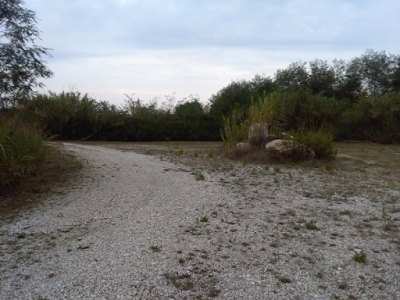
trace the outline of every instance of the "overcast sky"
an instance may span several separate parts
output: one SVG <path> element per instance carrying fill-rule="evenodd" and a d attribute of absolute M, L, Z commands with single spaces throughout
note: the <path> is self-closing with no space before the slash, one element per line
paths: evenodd
<path fill-rule="evenodd" d="M 277 69 L 286 68 L 290 63 L 300 61 L 308 62 L 316 58 L 331 61 L 336 58 L 348 60 L 360 56 L 368 49 L 400 55 L 400 0 L 394 0 L 234 0 L 86 0 L 25 0 L 25 7 L 36 12 L 42 40 L 37 42 L 41 46 L 51 48 L 52 57 L 45 57 L 49 67 L 55 74 L 53 78 L 44 81 L 46 86 L 43 92 L 69 90 L 70 86 L 99 100 L 105 100 L 115 104 L 122 104 L 125 98 L 124 94 L 135 94 L 135 98 L 146 100 L 159 96 L 161 104 L 165 97 L 175 92 L 176 100 L 181 100 L 191 94 L 198 94 L 203 103 L 233 80 L 251 79 L 257 74 L 273 77 Z"/>

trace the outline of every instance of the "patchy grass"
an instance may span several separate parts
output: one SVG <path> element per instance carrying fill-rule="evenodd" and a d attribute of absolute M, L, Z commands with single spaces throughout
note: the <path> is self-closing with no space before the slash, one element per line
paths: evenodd
<path fill-rule="evenodd" d="M 38 166 L 31 176 L 25 178 L 12 188 L 0 189 L 0 217 L 10 213 L 32 205 L 47 198 L 45 196 L 50 194 L 54 189 L 56 187 L 68 186 L 73 184 L 77 180 L 79 173 L 83 166 L 81 162 L 76 159 L 74 155 L 63 151 L 61 145 L 57 143 L 51 143 L 46 157 Z"/>

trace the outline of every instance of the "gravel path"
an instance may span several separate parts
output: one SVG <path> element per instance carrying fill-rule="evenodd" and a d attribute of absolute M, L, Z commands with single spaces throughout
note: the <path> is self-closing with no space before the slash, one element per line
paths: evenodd
<path fill-rule="evenodd" d="M 85 164 L 81 179 L 73 186 L 66 188 L 38 207 L 22 213 L 11 220 L 2 220 L 0 230 L 0 299 L 285 299 L 400 299 L 400 244 L 399 240 L 400 210 L 400 187 L 396 186 L 389 188 L 375 179 L 363 179 L 362 189 L 354 189 L 362 184 L 353 176 L 350 184 L 347 176 L 322 174 L 324 170 L 305 172 L 295 168 L 290 170 L 270 169 L 259 166 L 243 166 L 232 163 L 211 169 L 199 158 L 190 164 L 176 163 L 132 152 L 96 146 L 65 144 L 65 150 L 75 153 Z M 387 210 L 382 211 L 382 203 L 386 203 Z"/>

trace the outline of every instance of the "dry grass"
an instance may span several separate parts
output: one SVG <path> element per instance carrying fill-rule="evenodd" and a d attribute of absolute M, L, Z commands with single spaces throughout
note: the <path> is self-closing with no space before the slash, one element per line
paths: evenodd
<path fill-rule="evenodd" d="M 27 208 L 46 198 L 43 196 L 50 194 L 54 189 L 54 188 L 70 184 L 77 174 L 82 169 L 82 165 L 72 154 L 63 152 L 58 144 L 54 142 L 51 146 L 46 158 L 38 166 L 31 176 L 23 179 L 11 188 L 0 190 L 0 216 L 14 212 L 21 209 Z"/>

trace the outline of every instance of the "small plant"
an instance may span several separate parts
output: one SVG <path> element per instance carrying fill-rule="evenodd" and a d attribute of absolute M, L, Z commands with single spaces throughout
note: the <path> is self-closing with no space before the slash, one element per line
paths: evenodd
<path fill-rule="evenodd" d="M 154 252 L 152 253 L 157 253 L 161 252 L 161 248 L 157 246 L 151 246 L 150 249 Z"/>
<path fill-rule="evenodd" d="M 363 251 L 359 252 L 361 253 L 356 253 L 353 257 L 353 258 L 356 262 L 365 263 L 366 263 L 366 253 Z"/>
<path fill-rule="evenodd" d="M 384 206 L 382 208 L 382 216 L 381 220 L 383 221 L 384 225 L 383 224 L 383 229 L 387 231 L 391 231 L 393 226 L 392 221 L 392 219 L 387 212 Z"/>
<path fill-rule="evenodd" d="M 192 172 L 192 175 L 194 175 L 196 180 L 205 180 L 205 176 L 200 172 L 199 171 L 195 172 Z"/>
<path fill-rule="evenodd" d="M 274 167 L 275 174 L 276 173 L 281 173 L 281 169 L 278 167 Z"/>
<path fill-rule="evenodd" d="M 271 247 L 275 248 L 279 247 L 279 245 L 277 241 L 275 241 L 271 243 L 270 246 Z"/>
<path fill-rule="evenodd" d="M 208 218 L 209 217 L 205 216 L 199 220 L 201 221 L 199 222 L 208 222 Z"/>
<path fill-rule="evenodd" d="M 329 174 L 333 174 L 334 172 L 334 167 L 333 165 L 328 163 L 328 164 L 325 165 L 325 169 Z"/>
<path fill-rule="evenodd" d="M 199 152 L 197 151 L 194 152 L 194 157 L 198 157 L 199 156 Z"/>
<path fill-rule="evenodd" d="M 176 150 L 175 153 L 176 156 L 182 156 L 184 154 L 184 150 L 182 149 L 178 149 L 180 150 Z"/>
<path fill-rule="evenodd" d="M 352 214 L 353 213 L 349 210 L 345 210 L 343 211 L 342 211 L 338 214 L 342 215 L 346 215 L 351 216 Z"/>
<path fill-rule="evenodd" d="M 248 159 L 246 158 L 244 158 L 242 162 L 242 165 L 245 166 L 249 163 Z"/>
<path fill-rule="evenodd" d="M 309 230 L 319 230 L 319 228 L 317 226 L 315 221 L 311 220 L 312 221 L 307 221 L 305 224 L 306 228 Z"/>
<path fill-rule="evenodd" d="M 292 280 L 286 277 L 279 277 L 279 281 L 283 283 L 291 283 L 292 281 Z"/>
<path fill-rule="evenodd" d="M 208 151 L 207 154 L 208 157 L 211 158 L 214 156 L 214 150 L 212 149 Z"/>

